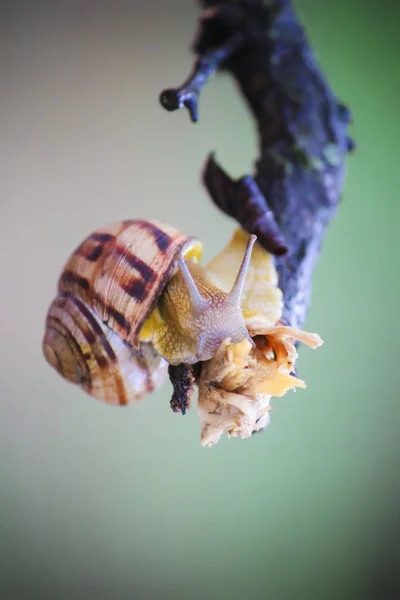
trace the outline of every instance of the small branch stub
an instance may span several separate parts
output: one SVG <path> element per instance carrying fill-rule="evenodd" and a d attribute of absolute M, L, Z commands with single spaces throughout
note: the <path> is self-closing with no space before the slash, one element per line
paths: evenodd
<path fill-rule="evenodd" d="M 164 90 L 160 95 L 160 103 L 167 111 L 174 111 L 185 106 L 188 109 L 192 122 L 198 122 L 198 100 L 200 92 L 210 76 L 218 67 L 225 60 L 237 49 L 238 49 L 243 41 L 243 35 L 237 34 L 226 41 L 223 46 L 219 47 L 200 57 L 194 67 L 192 73 L 180 88 L 172 88 Z"/>

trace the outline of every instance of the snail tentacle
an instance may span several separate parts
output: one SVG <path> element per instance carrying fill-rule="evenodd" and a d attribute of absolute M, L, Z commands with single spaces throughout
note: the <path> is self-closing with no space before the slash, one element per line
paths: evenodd
<path fill-rule="evenodd" d="M 168 285 L 161 303 L 163 309 L 164 323 L 156 333 L 153 339 L 153 344 L 162 357 L 171 364 L 176 365 L 180 363 L 191 364 L 212 358 L 224 340 L 229 339 L 236 343 L 247 338 L 252 344 L 242 313 L 241 302 L 245 280 L 249 267 L 256 236 L 252 234 L 248 240 L 233 286 L 229 292 L 223 291 L 210 280 L 205 269 L 192 261 L 186 261 L 181 257 L 178 261 L 179 271 Z"/>

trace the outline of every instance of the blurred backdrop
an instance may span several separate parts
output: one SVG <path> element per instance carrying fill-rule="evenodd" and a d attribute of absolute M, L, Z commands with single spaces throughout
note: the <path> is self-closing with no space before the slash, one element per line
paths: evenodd
<path fill-rule="evenodd" d="M 213 449 L 201 449 L 196 408 L 183 418 L 170 412 L 170 384 L 132 409 L 120 410 L 101 405 L 61 379 L 46 364 L 40 351 L 44 320 L 63 262 L 78 243 L 96 227 L 126 217 L 159 218 L 198 236 L 204 243 L 206 261 L 228 241 L 234 224 L 212 206 L 200 184 L 200 170 L 207 153 L 214 149 L 221 164 L 235 177 L 249 172 L 256 157 L 256 138 L 253 124 L 229 76 L 213 77 L 200 98 L 200 122 L 193 126 L 185 112 L 167 113 L 157 103 L 162 88 L 181 83 L 192 65 L 190 47 L 199 11 L 194 0 L 13 2 L 1 2 L 1 129 L 0 297 L 1 321 L 0 402 L 1 454 L 0 537 L 2 598 L 204 599 L 209 598 L 323 599 L 394 598 L 399 545 L 399 373 L 397 361 L 399 332 L 399 128 L 398 10 L 394 2 L 296 0 L 295 5 L 334 91 L 353 109 L 358 152 L 348 159 L 349 172 L 339 214 L 330 228 L 314 278 L 313 299 L 305 329 L 321 334 L 326 344 L 316 352 L 301 347 L 298 366 L 309 387 L 274 401 L 270 430 L 247 441 L 224 439 Z"/>

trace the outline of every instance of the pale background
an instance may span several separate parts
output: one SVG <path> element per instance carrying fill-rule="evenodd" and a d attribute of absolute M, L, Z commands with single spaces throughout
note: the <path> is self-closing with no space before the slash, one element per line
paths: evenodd
<path fill-rule="evenodd" d="M 0 531 L 2 598 L 105 599 L 202 598 L 340 599 L 393 598 L 399 545 L 399 318 L 399 123 L 398 12 L 394 3 L 299 0 L 295 4 L 336 94 L 353 107 L 358 153 L 349 159 L 349 172 L 341 209 L 325 240 L 322 257 L 315 274 L 312 306 L 305 326 L 323 337 L 325 344 L 318 352 L 302 348 L 298 365 L 309 388 L 275 401 L 270 430 L 247 441 L 225 439 L 214 449 L 201 449 L 196 409 L 184 418 L 169 411 L 170 384 L 135 408 L 123 410 L 104 407 L 58 377 L 46 364 L 40 352 L 44 320 L 62 264 L 75 246 L 97 226 L 125 217 L 157 217 L 203 239 L 207 260 L 227 242 L 234 223 L 214 209 L 199 182 L 199 171 L 210 149 L 234 177 L 250 171 L 257 152 L 253 124 L 229 77 L 212 78 L 200 100 L 200 122 L 192 126 L 186 113 L 166 113 L 157 102 L 161 89 L 182 82 L 193 62 L 189 48 L 199 10 L 194 0 L 12 2 L 1 2 L 0 215 L 1 334 L 0 387 L 1 468 Z"/>

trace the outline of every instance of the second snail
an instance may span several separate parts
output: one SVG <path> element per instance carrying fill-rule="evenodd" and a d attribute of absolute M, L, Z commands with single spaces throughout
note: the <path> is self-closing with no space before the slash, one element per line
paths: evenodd
<path fill-rule="evenodd" d="M 200 441 L 203 446 L 215 445 L 224 433 L 231 437 L 247 438 L 269 425 L 270 400 L 298 387 L 305 388 L 305 383 L 293 375 L 297 354 L 294 342 L 300 341 L 312 348 L 320 346 L 323 340 L 317 335 L 281 325 L 283 301 L 273 257 L 244 230 L 237 229 L 224 249 L 206 266 L 201 266 L 202 244 L 195 238 L 157 221 L 127 220 L 99 229 L 84 240 L 68 259 L 58 282 L 58 294 L 49 307 L 42 350 L 48 363 L 65 379 L 80 386 L 86 393 L 100 401 L 119 406 L 135 403 L 162 385 L 168 373 L 175 389 L 171 403 L 173 410 L 183 412 L 188 408 L 195 385 L 198 389 L 198 409 L 201 430 Z"/>

